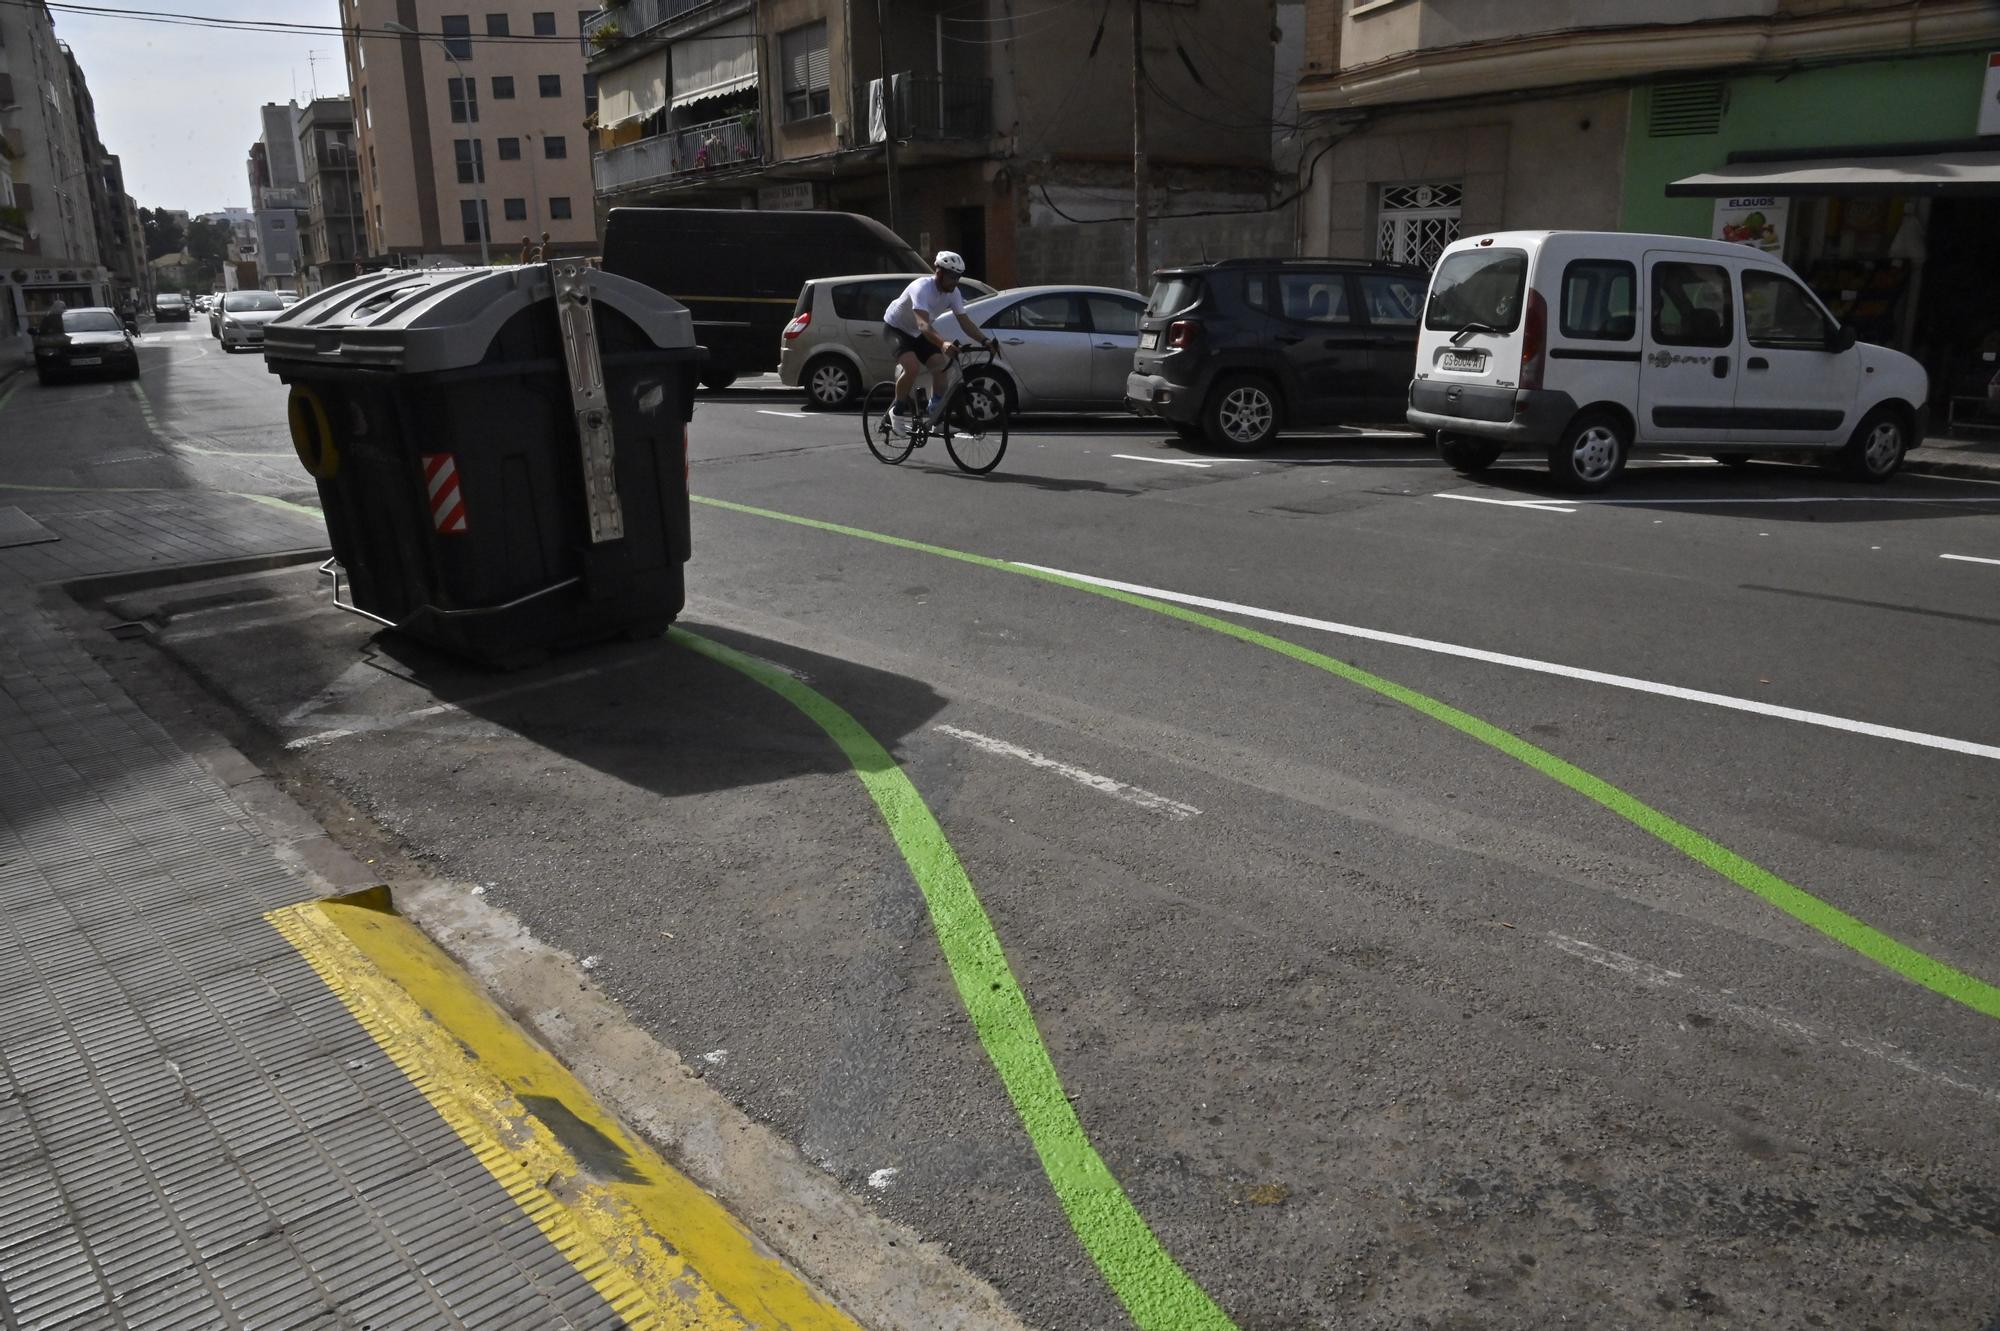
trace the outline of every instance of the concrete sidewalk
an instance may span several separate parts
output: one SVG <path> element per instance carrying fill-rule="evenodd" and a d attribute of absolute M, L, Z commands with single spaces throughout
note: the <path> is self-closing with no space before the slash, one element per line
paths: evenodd
<path fill-rule="evenodd" d="M 1986 431 L 1974 436 L 1969 433 L 1964 437 L 1930 436 L 1906 455 L 1905 467 L 1913 473 L 2000 480 L 2000 431 Z"/>
<path fill-rule="evenodd" d="M 338 904 L 314 900 L 327 889 L 365 885 L 367 871 L 318 838 L 328 878 L 301 870 L 315 858 L 271 836 L 267 807 L 283 793 L 229 748 L 192 752 L 139 706 L 78 641 L 77 609 L 53 581 L 306 549 L 325 540 L 311 511 L 202 492 L 0 490 L 0 1051 L 0 1323 L 10 1328 L 297 1327 L 456 1328 L 773 1327 L 855 1331 L 851 1322 L 700 1190 L 629 1134 L 379 894 Z M 303 844 L 318 832 L 290 805 Z"/>

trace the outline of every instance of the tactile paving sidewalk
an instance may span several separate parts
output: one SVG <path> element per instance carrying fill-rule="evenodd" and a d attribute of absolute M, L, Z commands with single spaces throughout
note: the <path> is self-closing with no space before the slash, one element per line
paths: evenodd
<path fill-rule="evenodd" d="M 448 1327 L 615 1327 L 620 1320 L 515 1204 L 262 915 L 310 895 L 221 786 L 42 612 L 27 584 L 50 574 L 47 545 L 0 552 L 0 1320 L 7 1328 Z M 148 551 L 132 548 L 126 568 L 149 563 Z"/>

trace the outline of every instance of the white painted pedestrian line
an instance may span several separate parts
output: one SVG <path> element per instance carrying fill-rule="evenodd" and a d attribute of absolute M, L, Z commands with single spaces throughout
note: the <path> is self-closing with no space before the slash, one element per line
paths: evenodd
<path fill-rule="evenodd" d="M 1179 459 L 1172 459 L 1142 455 L 1114 454 L 1110 457 L 1126 460 L 1153 462 L 1169 465 L 1207 469 L 1213 465 L 1209 462 Z"/>
<path fill-rule="evenodd" d="M 2000 558 L 1991 558 L 1950 554 L 1940 554 L 1941 559 L 1951 561 L 1967 562 L 1990 565 L 2000 565 Z"/>
<path fill-rule="evenodd" d="M 1070 765 L 1000 739 L 949 725 L 940 725 L 933 728 L 938 732 L 967 743 L 986 752 L 1023 761 L 1038 768 L 1050 771 L 1094 790 L 1142 808 L 1177 819 L 1198 815 L 1199 809 L 1129 784 Z"/>
<path fill-rule="evenodd" d="M 768 409 L 756 409 L 756 414 L 797 419 L 810 419 L 810 414 L 801 412 L 787 412 Z"/>
<path fill-rule="evenodd" d="M 1933 1068 L 1918 1062 L 1907 1050 L 1886 1041 L 1822 1030 L 1778 1010 L 1742 1002 L 1731 989 L 1712 989 L 1689 981 L 1683 973 L 1550 930 L 1545 939 L 1564 953 L 1623 975 L 1651 988 L 1672 989 L 1706 1008 L 1765 1025 L 1790 1038 L 1815 1043 L 1830 1041 L 1918 1076 L 1990 1102 L 2000 1102 L 2000 1090 L 1971 1081 L 1971 1075 L 1959 1067 Z"/>
<path fill-rule="evenodd" d="M 1432 497 L 1482 503 L 1500 506 L 1563 514 L 1574 514 L 1577 510 L 1570 507 L 1564 507 L 1553 501 L 1533 500 L 1507 500 L 1482 496 L 1453 493 L 1436 493 Z"/>
<path fill-rule="evenodd" d="M 1635 691 L 1982 758 L 2000 760 L 2000 746 L 1932 734 L 1594 670 L 1272 610 L 1016 561 L 1017 566 L 1155 599 L 1252 618 Z"/>

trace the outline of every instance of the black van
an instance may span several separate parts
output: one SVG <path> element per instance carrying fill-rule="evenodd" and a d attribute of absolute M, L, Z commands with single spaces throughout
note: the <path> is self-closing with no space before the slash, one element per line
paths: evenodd
<path fill-rule="evenodd" d="M 625 207 L 609 210 L 601 260 L 606 271 L 642 282 L 686 304 L 693 315 L 696 338 L 710 352 L 702 383 L 712 389 L 726 387 L 736 377 L 777 369 L 782 333 L 805 282 L 814 278 L 870 273 L 928 273 L 930 265 L 890 229 L 869 218 L 844 212 Z"/>

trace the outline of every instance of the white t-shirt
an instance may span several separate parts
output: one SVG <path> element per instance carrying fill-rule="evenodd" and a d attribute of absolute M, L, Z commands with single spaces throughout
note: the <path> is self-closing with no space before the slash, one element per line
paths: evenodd
<path fill-rule="evenodd" d="M 934 324 L 946 311 L 964 316 L 966 306 L 961 286 L 948 293 L 940 288 L 934 275 L 927 275 L 912 282 L 890 305 L 883 316 L 886 323 L 913 338 L 922 336 L 915 312 L 921 308 Z"/>

